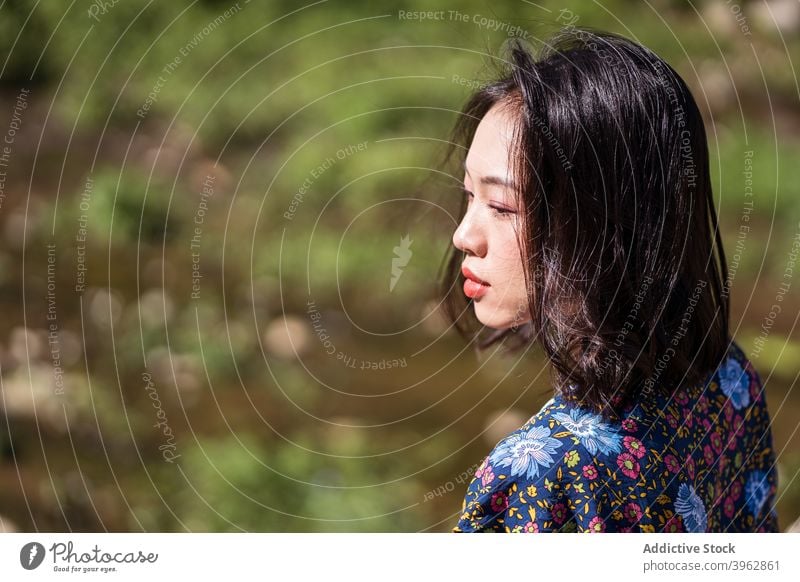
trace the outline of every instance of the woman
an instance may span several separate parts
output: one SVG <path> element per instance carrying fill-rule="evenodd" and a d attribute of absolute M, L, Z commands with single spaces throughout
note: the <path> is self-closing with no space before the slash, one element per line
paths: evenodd
<path fill-rule="evenodd" d="M 747 532 L 779 530 L 774 504 L 777 475 L 764 391 L 758 374 L 729 333 L 728 275 L 712 195 L 706 137 L 702 117 L 685 83 L 671 67 L 649 50 L 618 35 L 573 28 L 557 34 L 537 58 L 518 41 L 511 44 L 508 68 L 497 81 L 482 87 L 470 98 L 456 127 L 454 143 L 465 150 L 462 214 L 441 286 L 446 313 L 461 333 L 484 349 L 498 342 L 516 351 L 537 342 L 552 366 L 553 396 L 536 415 L 498 443 L 484 459 L 469 485 L 455 532 Z"/>

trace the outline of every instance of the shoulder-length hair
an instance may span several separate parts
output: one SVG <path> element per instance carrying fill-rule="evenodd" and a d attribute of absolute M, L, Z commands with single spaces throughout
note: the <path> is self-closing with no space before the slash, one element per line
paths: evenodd
<path fill-rule="evenodd" d="M 537 340 L 551 364 L 555 391 L 608 417 L 659 390 L 674 390 L 679 384 L 700 382 L 719 365 L 729 346 L 728 274 L 712 195 L 707 140 L 702 117 L 686 83 L 665 61 L 643 46 L 616 34 L 572 27 L 561 31 L 536 55 L 516 39 L 509 44 L 509 55 L 498 79 L 477 89 L 469 98 L 455 126 L 447 159 L 464 158 L 480 121 L 494 104 L 512 105 L 516 121 L 511 156 L 512 172 L 524 210 L 518 233 L 531 319 L 526 325 L 486 332 L 463 294 L 462 253 L 453 248 L 443 264 L 439 288 L 444 313 L 461 334 L 482 350 L 500 341 L 512 352 Z M 465 199 L 460 209 L 460 219 L 466 211 Z"/>

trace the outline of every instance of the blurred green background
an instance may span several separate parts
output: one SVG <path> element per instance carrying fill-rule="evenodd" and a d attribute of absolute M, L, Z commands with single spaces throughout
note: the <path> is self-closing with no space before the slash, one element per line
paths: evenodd
<path fill-rule="evenodd" d="M 142 0 L 50 2 L 0 2 L 0 235 L 0 372 L 3 412 L 0 430 L 0 530 L 101 531 L 449 531 L 457 520 L 467 478 L 494 443 L 534 414 L 549 396 L 548 373 L 539 354 L 477 356 L 441 324 L 434 293 L 436 273 L 456 225 L 449 193 L 459 178 L 438 174 L 435 164 L 459 109 L 471 89 L 492 77 L 494 59 L 511 33 L 536 44 L 564 25 L 592 26 L 632 36 L 662 55 L 687 80 L 706 118 L 714 183 L 732 279 L 732 330 L 766 383 L 779 469 L 778 511 L 782 529 L 800 516 L 800 395 L 796 387 L 800 349 L 796 327 L 800 301 L 790 262 L 800 214 L 800 114 L 795 64 L 800 62 L 800 3 L 795 1 L 503 2 L 238 1 L 148 2 Z M 789 281 L 779 315 L 770 317 L 781 283 Z M 407 17 L 412 11 L 444 11 L 436 18 Z M 752 171 L 753 196 L 745 196 L 746 171 Z"/>

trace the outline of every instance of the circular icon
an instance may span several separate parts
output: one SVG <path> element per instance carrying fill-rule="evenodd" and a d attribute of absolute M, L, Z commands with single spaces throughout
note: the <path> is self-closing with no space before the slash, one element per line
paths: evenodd
<path fill-rule="evenodd" d="M 45 555 L 45 549 L 43 545 L 37 542 L 29 542 L 23 546 L 20 552 L 20 562 L 23 568 L 27 570 L 32 570 L 38 567 L 44 559 Z"/>

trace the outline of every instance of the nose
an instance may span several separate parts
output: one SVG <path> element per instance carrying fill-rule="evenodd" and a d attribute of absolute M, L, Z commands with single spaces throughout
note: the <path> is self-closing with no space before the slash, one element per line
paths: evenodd
<path fill-rule="evenodd" d="M 452 240 L 455 247 L 469 255 L 481 257 L 485 256 L 487 244 L 484 228 L 479 219 L 470 211 L 474 206 L 470 205 L 460 224 L 454 232 Z"/>

